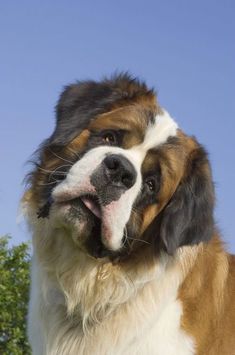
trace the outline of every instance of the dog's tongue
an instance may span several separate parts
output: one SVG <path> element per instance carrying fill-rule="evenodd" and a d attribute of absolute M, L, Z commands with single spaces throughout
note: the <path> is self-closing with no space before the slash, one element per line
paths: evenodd
<path fill-rule="evenodd" d="M 88 197 L 81 197 L 81 199 L 84 204 L 94 215 L 100 219 L 101 217 L 101 211 L 100 207 L 95 201 Z"/>

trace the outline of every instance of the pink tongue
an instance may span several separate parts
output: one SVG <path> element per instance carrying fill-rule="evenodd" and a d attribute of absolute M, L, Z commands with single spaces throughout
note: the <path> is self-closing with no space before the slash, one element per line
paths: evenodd
<path fill-rule="evenodd" d="M 93 214 L 99 218 L 101 218 L 101 213 L 100 209 L 95 203 L 95 202 L 90 199 L 86 197 L 81 197 L 81 199 L 84 204 Z"/>

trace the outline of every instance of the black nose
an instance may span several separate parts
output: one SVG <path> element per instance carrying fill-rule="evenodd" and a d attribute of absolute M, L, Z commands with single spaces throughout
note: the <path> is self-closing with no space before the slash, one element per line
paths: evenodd
<path fill-rule="evenodd" d="M 116 155 L 112 154 L 114 155 L 109 155 L 105 158 L 103 162 L 105 167 L 106 174 L 110 181 L 116 186 L 127 189 L 131 188 L 134 184 L 135 183 L 137 174 L 135 169 L 131 162 L 123 156 L 121 155 Z"/>

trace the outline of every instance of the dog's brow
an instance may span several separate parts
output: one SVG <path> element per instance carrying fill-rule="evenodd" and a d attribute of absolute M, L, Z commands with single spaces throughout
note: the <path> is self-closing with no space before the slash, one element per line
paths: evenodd
<path fill-rule="evenodd" d="M 100 115 L 94 120 L 90 123 L 89 129 L 99 130 L 103 130 L 104 128 L 115 129 L 120 129 L 125 130 L 131 132 L 136 132 L 143 136 L 147 128 L 147 124 L 148 120 L 143 114 L 135 109 L 124 108 L 126 109 L 115 110 L 105 114 Z"/>

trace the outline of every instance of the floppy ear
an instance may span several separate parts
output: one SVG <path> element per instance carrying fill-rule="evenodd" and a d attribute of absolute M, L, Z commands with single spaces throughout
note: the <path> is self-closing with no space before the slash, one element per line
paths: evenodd
<path fill-rule="evenodd" d="M 115 101 L 120 97 L 120 93 L 116 91 L 105 82 L 99 83 L 92 81 L 86 81 L 82 82 L 79 82 L 66 87 L 62 93 L 56 107 L 56 128 L 48 143 L 57 146 L 65 145 L 70 141 L 84 129 L 87 127 L 91 119 L 97 115 L 108 111 L 113 103 Z"/>
<path fill-rule="evenodd" d="M 214 188 L 209 164 L 205 150 L 200 146 L 192 152 L 188 160 L 188 163 L 186 167 L 186 174 L 170 201 L 161 213 L 160 233 L 160 237 L 168 253 L 173 254 L 178 247 L 185 245 L 190 245 L 197 244 L 202 241 L 208 241 L 211 237 L 213 233 L 214 223 L 213 215 L 214 199 Z"/>

